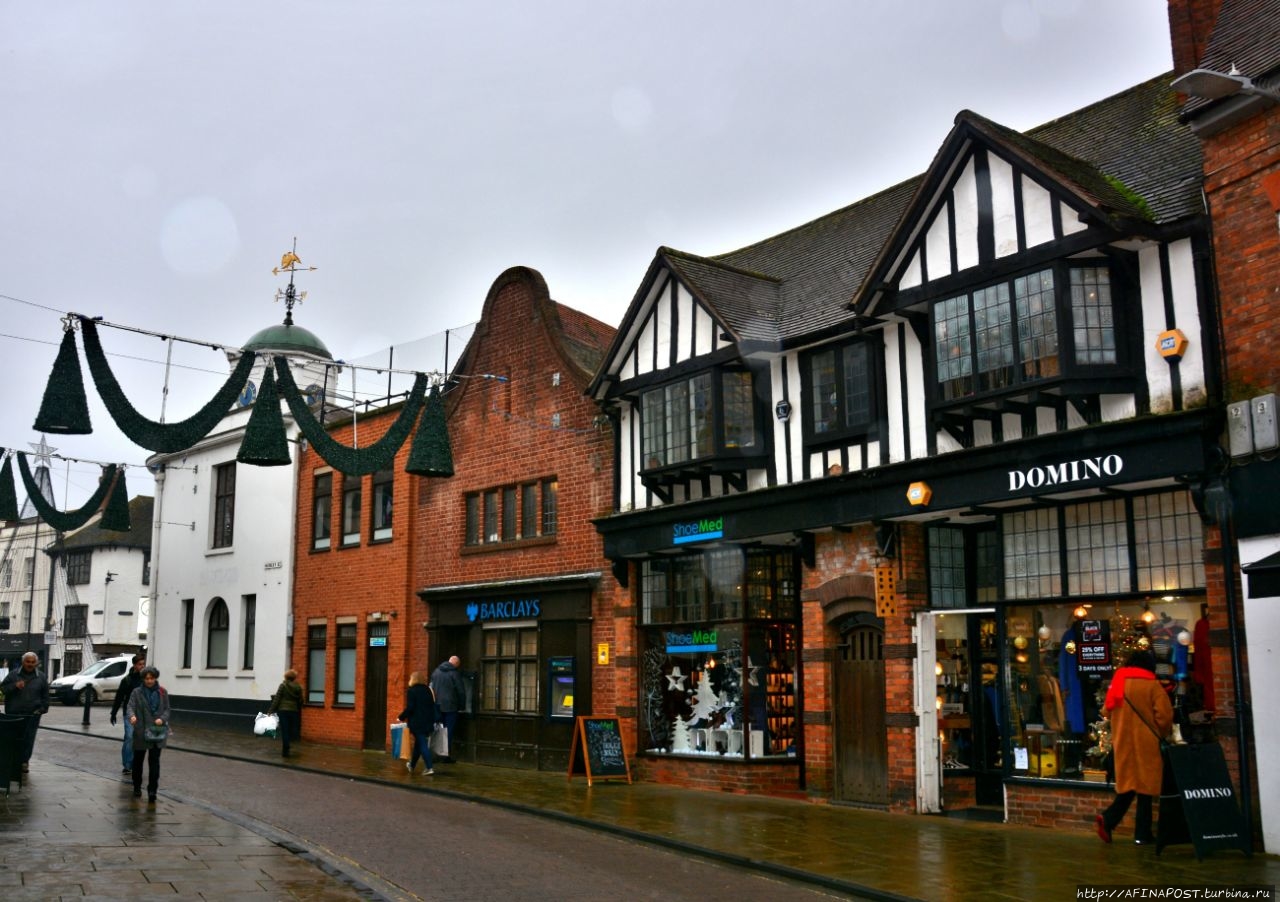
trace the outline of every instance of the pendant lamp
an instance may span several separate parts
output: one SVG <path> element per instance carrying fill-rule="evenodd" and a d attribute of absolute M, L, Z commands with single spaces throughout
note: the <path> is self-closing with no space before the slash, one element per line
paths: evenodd
<path fill-rule="evenodd" d="M 280 466 L 292 463 L 272 367 L 268 365 L 264 370 L 263 383 L 255 403 L 236 459 L 240 462 L 257 466 Z"/>
<path fill-rule="evenodd" d="M 455 474 L 447 429 L 443 399 L 438 386 L 433 386 L 422 415 L 405 468 L 408 473 L 432 477 L 451 477 Z"/>
<path fill-rule="evenodd" d="M 37 432 L 57 434 L 91 434 L 92 430 L 87 402 L 73 330 L 69 328 L 64 331 L 64 336 L 47 385 L 39 412 L 32 428 Z"/>

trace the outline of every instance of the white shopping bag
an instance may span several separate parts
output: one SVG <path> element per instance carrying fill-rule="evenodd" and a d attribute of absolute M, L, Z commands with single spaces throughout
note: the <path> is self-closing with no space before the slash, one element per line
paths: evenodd
<path fill-rule="evenodd" d="M 277 715 L 258 712 L 255 718 L 254 729 L 255 734 L 261 736 L 269 736 L 274 738 L 279 725 Z"/>
<path fill-rule="evenodd" d="M 442 757 L 449 757 L 448 733 L 443 724 L 437 722 L 429 741 L 429 746 L 432 753 L 437 756 Z"/>

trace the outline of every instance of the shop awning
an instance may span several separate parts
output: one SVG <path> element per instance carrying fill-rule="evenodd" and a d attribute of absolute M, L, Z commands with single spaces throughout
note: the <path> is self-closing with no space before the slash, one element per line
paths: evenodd
<path fill-rule="evenodd" d="M 1251 598 L 1280 597 L 1280 552 L 1276 552 L 1250 564 L 1245 565 L 1241 568 L 1248 578 L 1248 593 Z"/>

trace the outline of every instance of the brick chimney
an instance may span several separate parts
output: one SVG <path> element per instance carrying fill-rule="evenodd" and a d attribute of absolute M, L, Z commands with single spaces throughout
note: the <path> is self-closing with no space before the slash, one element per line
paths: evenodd
<path fill-rule="evenodd" d="M 1197 67 L 1202 59 L 1218 15 L 1222 0 L 1168 0 L 1168 14 L 1175 78 Z"/>

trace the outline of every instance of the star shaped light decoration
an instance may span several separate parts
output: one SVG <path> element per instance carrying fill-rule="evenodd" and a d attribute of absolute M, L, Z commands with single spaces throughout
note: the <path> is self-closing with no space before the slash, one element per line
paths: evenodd
<path fill-rule="evenodd" d="M 745 667 L 739 666 L 733 667 L 737 672 L 740 684 L 745 676 L 748 685 L 753 686 L 759 686 L 757 676 L 760 666 L 758 665 L 752 665 L 750 657 L 748 655 Z"/>
<path fill-rule="evenodd" d="M 48 445 L 44 436 L 42 435 L 40 444 L 28 443 L 32 449 L 38 466 L 51 467 L 51 456 L 57 449 Z"/>
<path fill-rule="evenodd" d="M 672 669 L 671 673 L 666 676 L 669 691 L 680 691 L 684 689 L 684 685 L 687 675 L 682 674 L 681 668 L 677 665 Z"/>

